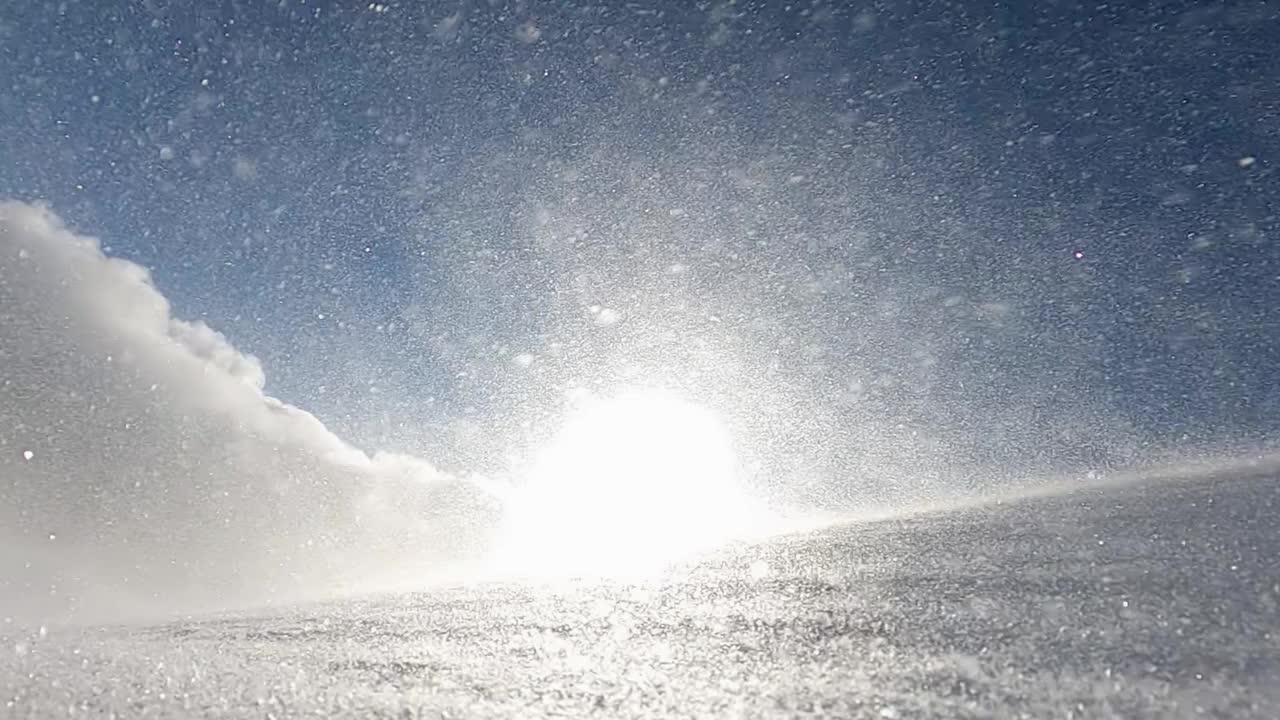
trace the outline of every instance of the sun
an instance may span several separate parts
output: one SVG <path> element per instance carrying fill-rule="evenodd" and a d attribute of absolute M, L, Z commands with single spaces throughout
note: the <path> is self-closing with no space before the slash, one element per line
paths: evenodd
<path fill-rule="evenodd" d="M 679 557 L 709 548 L 733 538 L 750 524 L 750 503 L 740 484 L 740 464 L 728 426 L 712 410 L 665 391 L 636 388 L 605 397 L 589 397 L 579 402 L 550 442 L 538 453 L 510 503 L 502 559 L 508 570 L 530 575 L 588 575 L 621 576 L 652 573 Z"/>

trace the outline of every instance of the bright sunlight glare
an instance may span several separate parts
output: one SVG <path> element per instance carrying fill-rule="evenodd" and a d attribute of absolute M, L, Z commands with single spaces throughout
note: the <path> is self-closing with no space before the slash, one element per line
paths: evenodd
<path fill-rule="evenodd" d="M 739 462 L 728 427 L 713 411 L 663 391 L 629 390 L 610 397 L 589 397 L 579 402 L 552 440 L 538 453 L 511 504 L 502 561 L 511 570 L 530 575 L 636 576 L 654 573 L 671 561 L 731 540 L 750 530 L 758 515 L 740 483 Z"/>

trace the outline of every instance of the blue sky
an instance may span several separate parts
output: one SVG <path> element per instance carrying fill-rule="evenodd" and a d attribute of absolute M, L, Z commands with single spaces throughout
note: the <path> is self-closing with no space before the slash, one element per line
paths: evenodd
<path fill-rule="evenodd" d="M 264 362 L 270 392 L 311 410 L 356 444 L 422 453 L 450 468 L 491 469 L 532 441 L 573 386 L 605 389 L 636 380 L 672 384 L 729 415 L 764 462 L 820 474 L 880 463 L 913 469 L 1085 462 L 1142 448 L 1272 437 L 1280 419 L 1280 272 L 1274 163 L 1280 144 L 1280 18 L 1262 5 L 1166 2 L 1139 8 L 1071 4 L 1001 7 L 966 2 L 730 4 L 440 3 L 290 3 L 8 3 L 0 19 L 0 196 L 45 201 L 79 230 L 99 236 L 110 252 L 146 265 L 180 317 L 203 319 Z"/>

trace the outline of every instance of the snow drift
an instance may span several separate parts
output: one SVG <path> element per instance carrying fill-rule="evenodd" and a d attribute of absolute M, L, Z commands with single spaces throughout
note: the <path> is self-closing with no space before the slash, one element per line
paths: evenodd
<path fill-rule="evenodd" d="M 29 622 L 126 617 L 326 596 L 385 583 L 417 582 L 465 562 L 481 550 L 498 509 L 494 499 L 473 483 L 443 474 L 419 458 L 382 454 L 370 456 L 342 441 L 311 414 L 263 394 L 265 377 L 258 361 L 203 324 L 175 318 L 143 266 L 104 255 L 95 239 L 72 232 L 47 208 L 15 202 L 0 203 L 0 618 Z"/>

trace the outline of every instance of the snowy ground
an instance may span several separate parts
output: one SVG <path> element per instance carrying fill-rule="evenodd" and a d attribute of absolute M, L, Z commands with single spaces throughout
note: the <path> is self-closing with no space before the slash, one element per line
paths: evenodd
<path fill-rule="evenodd" d="M 1102 491 L 845 527 L 727 551 L 650 586 L 595 583 L 539 587 L 495 585 L 312 607 L 286 613 L 7 637 L 0 658 L 0 717 L 33 718 L 79 715 L 130 717 L 527 717 L 593 714 L 598 717 L 1172 717 L 1274 717 L 1280 705 L 1280 505 L 1275 477 L 1242 477 Z"/>

